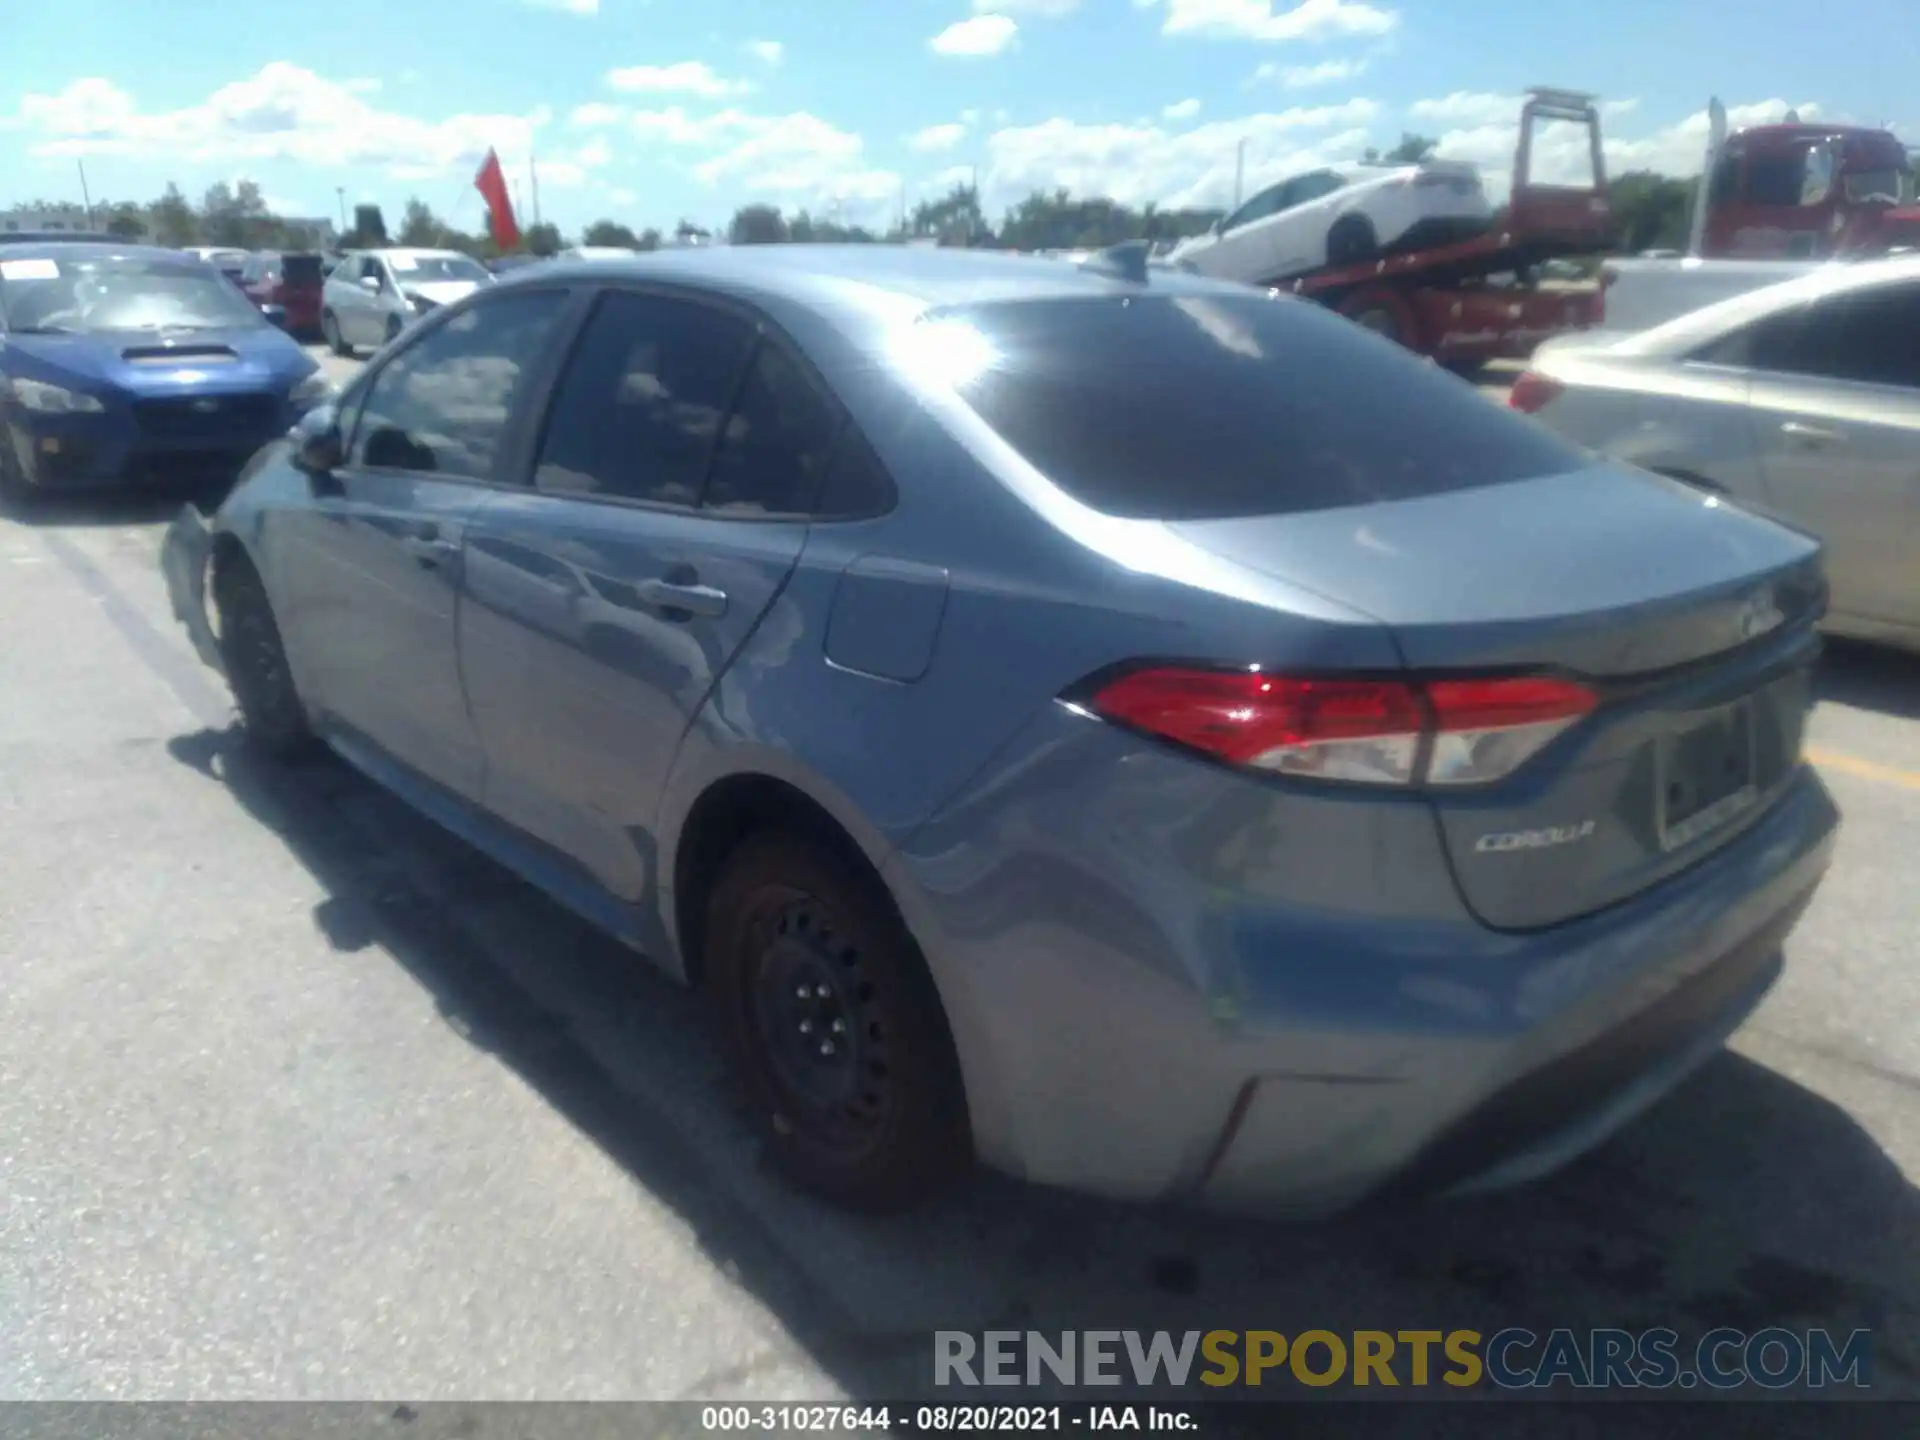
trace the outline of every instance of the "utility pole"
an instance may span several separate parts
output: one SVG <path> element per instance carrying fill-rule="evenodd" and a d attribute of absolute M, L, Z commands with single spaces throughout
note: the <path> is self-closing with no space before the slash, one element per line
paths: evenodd
<path fill-rule="evenodd" d="M 80 183 L 83 195 L 83 206 L 85 214 L 85 224 L 88 231 L 92 231 L 94 227 L 93 215 L 89 191 L 84 168 L 84 162 L 76 160 Z"/>
<path fill-rule="evenodd" d="M 541 223 L 538 184 L 534 157 L 530 149 L 529 158 L 529 168 L 530 190 L 534 226 L 538 227 Z"/>
<path fill-rule="evenodd" d="M 1233 208 L 1237 210 L 1242 202 L 1246 141 L 1243 137 L 1237 144 L 1236 174 L 1234 190 Z"/>
<path fill-rule="evenodd" d="M 341 232 L 343 239 L 348 230 L 347 216 L 344 195 L 344 186 L 336 186 Z"/>

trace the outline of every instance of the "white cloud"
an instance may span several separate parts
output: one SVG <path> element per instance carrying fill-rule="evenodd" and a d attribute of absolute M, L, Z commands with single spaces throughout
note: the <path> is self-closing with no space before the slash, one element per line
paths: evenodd
<path fill-rule="evenodd" d="M 991 13 L 978 15 L 951 25 L 929 40 L 930 48 L 940 54 L 954 56 L 982 56 L 1000 53 L 1012 43 L 1018 32 L 1018 23 L 1004 14 Z"/>
<path fill-rule="evenodd" d="M 584 16 L 592 16 L 597 14 L 599 10 L 600 0 L 524 0 L 525 3 L 535 8 L 557 10 Z"/>
<path fill-rule="evenodd" d="M 753 87 L 746 82 L 730 80 L 718 75 L 704 62 L 684 61 L 662 66 L 644 65 L 616 69 L 608 73 L 606 80 L 613 89 L 626 92 L 691 94 L 705 98 L 718 98 L 746 93 Z"/>
<path fill-rule="evenodd" d="M 1440 98 L 1417 100 L 1409 107 L 1408 113 L 1412 118 L 1473 127 L 1491 125 L 1517 118 L 1523 101 L 1522 96 L 1480 92 L 1457 91 Z"/>
<path fill-rule="evenodd" d="M 648 141 L 689 151 L 688 172 L 708 186 L 731 181 L 746 191 L 782 197 L 789 203 L 870 202 L 896 194 L 900 182 L 898 174 L 869 166 L 862 137 L 806 112 L 768 116 L 732 108 L 696 117 L 679 106 L 637 113 L 631 118 L 634 131 Z"/>
<path fill-rule="evenodd" d="M 1278 42 L 1323 39 L 1341 36 L 1378 36 L 1397 26 L 1398 14 L 1357 0 L 1303 0 L 1291 9 L 1275 10 L 1275 0 L 1168 0 L 1163 33 L 1229 37 Z"/>
<path fill-rule="evenodd" d="M 171 111 L 142 111 L 134 96 L 101 77 L 82 78 L 51 95 L 25 94 L 16 116 L 34 154 L 46 156 L 150 156 L 192 162 L 288 160 L 332 171 L 354 166 L 378 166 L 401 178 L 427 178 L 476 167 L 488 148 L 496 148 L 506 163 L 523 164 L 536 132 L 552 118 L 545 108 L 524 114 L 460 113 L 435 120 L 379 109 L 347 86 L 290 63 L 277 60 L 250 77 L 221 87 L 199 103 Z"/>
<path fill-rule="evenodd" d="M 774 40 L 754 40 L 747 45 L 748 52 L 765 64 L 772 66 L 780 65 L 784 57 L 784 46 L 782 42 Z"/>
<path fill-rule="evenodd" d="M 959 123 L 948 123 L 928 126 L 909 137 L 908 144 L 917 151 L 929 152 L 949 150 L 958 145 L 967 133 L 967 126 Z"/>
<path fill-rule="evenodd" d="M 1161 113 L 1164 118 L 1171 120 L 1180 120 L 1189 119 L 1198 114 L 1202 107 L 1201 101 L 1196 98 L 1188 98 L 1164 107 Z"/>
<path fill-rule="evenodd" d="M 1103 195 L 1135 206 L 1150 200 L 1173 206 L 1224 205 L 1232 198 L 1239 143 L 1246 140 L 1246 192 L 1290 174 L 1352 159 L 1368 142 L 1368 127 L 1381 108 L 1372 100 L 1356 99 L 1335 105 L 1302 107 L 1214 122 L 1187 129 L 1150 124 L 1085 125 L 1057 118 L 1035 125 L 1002 129 L 987 137 L 988 162 L 981 178 L 994 206 L 1014 203 L 1033 190 L 1065 186 L 1076 194 Z"/>
<path fill-rule="evenodd" d="M 569 122 L 573 127 L 594 129 L 605 128 L 619 123 L 627 113 L 623 107 L 605 102 L 589 102 L 578 106 L 570 113 Z"/>
<path fill-rule="evenodd" d="M 1368 69 L 1368 61 L 1362 60 L 1332 60 L 1304 66 L 1282 66 L 1269 61 L 1256 68 L 1253 79 L 1258 83 L 1277 79 L 1284 87 L 1291 89 L 1309 88 L 1357 78 Z"/>
<path fill-rule="evenodd" d="M 1059 18 L 1071 13 L 1079 7 L 1080 0 L 972 0 L 972 8 L 976 14 L 1027 15 L 1044 18 Z"/>

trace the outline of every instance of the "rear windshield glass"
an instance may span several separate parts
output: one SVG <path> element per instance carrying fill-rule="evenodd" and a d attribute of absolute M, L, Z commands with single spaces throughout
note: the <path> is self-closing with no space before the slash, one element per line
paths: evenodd
<path fill-rule="evenodd" d="M 1249 295 L 1073 298 L 999 303 L 945 310 L 927 318 L 932 344 L 972 356 L 959 391 L 993 429 L 1060 488 L 1091 508 L 1118 517 L 1182 520 L 1292 513 L 1413 498 L 1563 472 L 1585 464 L 1582 454 L 1447 373 L 1310 302 Z"/>

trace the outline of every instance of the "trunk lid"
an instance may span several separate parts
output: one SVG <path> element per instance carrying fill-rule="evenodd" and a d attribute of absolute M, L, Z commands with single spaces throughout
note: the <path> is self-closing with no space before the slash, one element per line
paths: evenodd
<path fill-rule="evenodd" d="M 1482 787 L 1430 787 L 1428 795 L 1465 901 L 1487 925 L 1504 929 L 1542 928 L 1609 906 L 1697 862 L 1744 830 L 1784 788 L 1797 766 L 1825 589 L 1817 541 L 1643 472 L 1603 465 L 1571 473 L 1394 503 L 1246 520 L 1176 523 L 1171 528 L 1215 554 L 1328 595 L 1387 625 L 1412 671 L 1428 676 L 1546 672 L 1584 680 L 1602 697 L 1599 708 L 1507 778 Z"/>

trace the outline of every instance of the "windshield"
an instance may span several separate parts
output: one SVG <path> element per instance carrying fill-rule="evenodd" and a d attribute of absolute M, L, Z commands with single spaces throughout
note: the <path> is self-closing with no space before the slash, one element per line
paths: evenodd
<path fill-rule="evenodd" d="M 109 331 L 224 328 L 267 324 L 251 302 L 219 272 L 177 260 L 106 256 L 78 258 L 44 256 L 28 258 L 10 256 L 0 262 L 0 313 L 14 332 L 85 333 Z"/>
<path fill-rule="evenodd" d="M 475 261 L 463 256 L 419 256 L 393 255 L 388 257 L 390 265 L 401 285 L 455 281 L 486 281 L 489 277 L 487 271 Z"/>
<path fill-rule="evenodd" d="M 1915 176 L 1911 173 L 1889 167 L 1852 173 L 1845 177 L 1844 186 L 1848 200 L 1854 203 L 1864 203 L 1878 198 L 1900 204 L 1910 204 L 1915 199 Z"/>
<path fill-rule="evenodd" d="M 1587 461 L 1559 440 L 1481 398 L 1456 378 L 1318 306 L 1294 300 L 1222 295 L 997 302 L 943 312 L 902 343 L 902 363 L 952 385 L 986 423 L 1058 487 L 1095 510 L 1119 517 L 1185 520 L 1280 514 L 1402 500 L 1577 469 Z"/>

